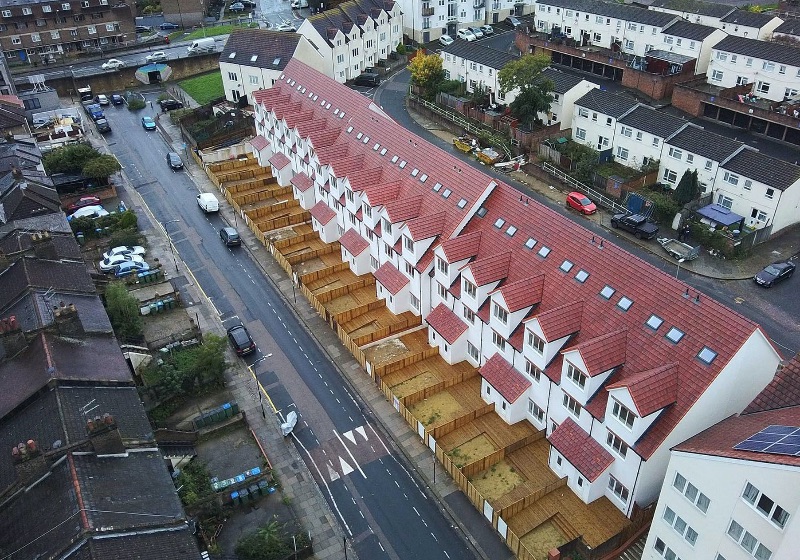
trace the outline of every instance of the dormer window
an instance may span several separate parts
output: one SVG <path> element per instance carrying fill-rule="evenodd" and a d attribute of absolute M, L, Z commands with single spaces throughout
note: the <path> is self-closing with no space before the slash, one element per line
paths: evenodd
<path fill-rule="evenodd" d="M 404 244 L 405 249 L 411 252 L 413 252 L 414 248 L 414 243 L 412 239 L 406 236 L 403 236 Z"/>
<path fill-rule="evenodd" d="M 587 378 L 585 374 L 571 364 L 569 362 L 567 365 L 567 377 L 576 385 L 580 388 L 584 390 L 586 384 Z"/>
<path fill-rule="evenodd" d="M 507 324 L 508 318 L 508 311 L 501 307 L 498 303 L 494 303 L 493 314 L 503 325 Z"/>
<path fill-rule="evenodd" d="M 477 286 L 467 280 L 464 280 L 464 292 L 470 296 L 471 298 L 475 299 L 477 294 Z"/>
<path fill-rule="evenodd" d="M 443 258 L 439 257 L 437 257 L 437 269 L 442 273 L 446 275 L 448 274 L 449 270 L 449 264 Z"/>
<path fill-rule="evenodd" d="M 540 337 L 534 333 L 528 330 L 528 345 L 532 347 L 535 351 L 542 355 L 544 354 L 545 341 Z"/>
<path fill-rule="evenodd" d="M 371 218 L 372 217 L 372 213 L 371 206 L 367 205 L 369 204 L 364 204 L 363 207 L 364 215 Z"/>
<path fill-rule="evenodd" d="M 617 418 L 621 423 L 630 429 L 633 425 L 636 415 L 630 410 L 626 407 L 617 401 L 614 401 L 612 408 L 612 412 L 613 416 Z"/>
<path fill-rule="evenodd" d="M 390 235 L 392 234 L 392 226 L 391 222 L 387 219 L 384 218 L 382 221 L 383 221 L 383 231 L 384 231 Z"/>

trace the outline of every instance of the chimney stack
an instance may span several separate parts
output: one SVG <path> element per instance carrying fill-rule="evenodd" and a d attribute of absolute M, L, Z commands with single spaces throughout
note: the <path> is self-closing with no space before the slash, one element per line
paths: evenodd
<path fill-rule="evenodd" d="M 58 333 L 64 336 L 78 336 L 84 334 L 84 329 L 77 313 L 76 307 L 72 304 L 66 305 L 62 302 L 59 306 L 54 308 L 54 320 Z"/>
<path fill-rule="evenodd" d="M 0 360 L 14 357 L 18 353 L 25 349 L 27 345 L 27 341 L 22 330 L 17 322 L 16 316 L 9 317 L 0 319 Z"/>
<path fill-rule="evenodd" d="M 31 439 L 12 448 L 12 459 L 16 473 L 18 482 L 24 486 L 28 486 L 43 476 L 48 472 L 50 465 L 48 460 L 41 452 L 35 441 Z"/>
<path fill-rule="evenodd" d="M 20 179 L 24 176 L 22 172 L 16 165 L 12 165 L 11 169 L 13 177 L 16 179 Z"/>
<path fill-rule="evenodd" d="M 48 231 L 43 231 L 41 232 L 33 233 L 31 237 L 31 243 L 35 254 L 38 259 L 47 260 L 58 260 L 58 254 L 51 235 Z"/>
<path fill-rule="evenodd" d="M 125 453 L 126 449 L 113 416 L 107 413 L 102 416 L 98 416 L 93 419 L 88 419 L 86 425 L 87 433 L 94 452 L 99 455 L 120 454 Z"/>

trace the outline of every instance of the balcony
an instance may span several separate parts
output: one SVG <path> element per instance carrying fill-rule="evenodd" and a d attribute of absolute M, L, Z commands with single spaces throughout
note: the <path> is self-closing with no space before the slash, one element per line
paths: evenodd
<path fill-rule="evenodd" d="M 474 0 L 473 7 L 473 9 L 481 9 L 485 7 L 485 0 Z"/>
<path fill-rule="evenodd" d="M 501 3 L 497 1 L 496 1 L 492 3 L 491 9 L 495 11 L 501 9 Z"/>
<path fill-rule="evenodd" d="M 457 14 L 449 14 L 447 18 L 447 21 L 450 22 L 456 22 L 460 19 L 459 18 Z"/>
<path fill-rule="evenodd" d="M 434 8 L 427 7 L 423 6 L 422 9 L 422 16 L 425 17 L 429 17 L 434 15 Z"/>

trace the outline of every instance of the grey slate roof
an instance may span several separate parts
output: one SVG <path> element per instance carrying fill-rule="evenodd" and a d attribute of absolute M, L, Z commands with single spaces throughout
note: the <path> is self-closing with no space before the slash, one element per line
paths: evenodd
<path fill-rule="evenodd" d="M 282 71 L 294 54 L 301 35 L 294 33 L 256 29 L 245 29 L 239 28 L 232 32 L 220 56 L 220 62 L 224 62 L 271 70 Z"/>
<path fill-rule="evenodd" d="M 549 67 L 542 70 L 542 76 L 554 84 L 554 92 L 561 94 L 563 94 L 569 91 L 583 81 L 583 77 L 570 73 L 564 72 L 556 68 Z"/>
<path fill-rule="evenodd" d="M 676 64 L 685 64 L 693 60 L 697 58 L 670 51 L 655 49 L 645 52 L 645 57 L 653 58 Z"/>
<path fill-rule="evenodd" d="M 68 557 L 68 560 L 123 560 L 140 560 L 144 557 L 148 560 L 194 560 L 200 558 L 195 539 L 188 527 L 184 525 L 178 528 L 149 533 L 127 534 L 117 534 L 100 538 L 94 538 Z"/>
<path fill-rule="evenodd" d="M 750 27 L 759 28 L 759 29 L 774 19 L 776 16 L 770 14 L 746 11 L 747 10 L 735 10 L 720 20 L 724 23 L 735 24 Z"/>
<path fill-rule="evenodd" d="M 714 46 L 713 49 L 742 55 L 793 66 L 800 67 L 800 47 L 786 45 L 784 44 L 734 36 L 728 36 Z"/>
<path fill-rule="evenodd" d="M 695 14 L 721 18 L 734 10 L 733 6 L 708 2 L 704 2 L 697 0 L 655 0 L 650 6 L 684 12 L 688 14 Z"/>
<path fill-rule="evenodd" d="M 689 121 L 661 112 L 657 111 L 645 105 L 639 105 L 632 111 L 620 119 L 619 123 L 630 127 L 639 130 L 652 134 L 661 138 L 667 138 L 676 132 L 682 127 L 686 125 Z"/>
<path fill-rule="evenodd" d="M 696 126 L 688 126 L 673 136 L 666 142 L 670 145 L 717 162 L 721 162 L 730 156 L 744 145 L 740 142 L 718 135 Z"/>
<path fill-rule="evenodd" d="M 793 19 L 788 19 L 775 29 L 773 33 L 777 34 L 777 33 L 794 36 L 796 37 L 800 37 L 800 21 Z"/>
<path fill-rule="evenodd" d="M 693 23 L 683 20 L 679 20 L 668 26 L 662 33 L 691 40 L 702 41 L 714 32 L 716 28 L 709 26 Z"/>
<path fill-rule="evenodd" d="M 664 27 L 676 19 L 675 15 L 622 4 L 606 2 L 599 0 L 538 0 L 537 4 L 564 8 L 584 13 L 594 14 L 657 27 Z"/>
<path fill-rule="evenodd" d="M 576 105 L 616 118 L 620 117 L 628 111 L 634 108 L 638 103 L 636 100 L 626 95 L 613 93 L 596 88 L 591 90 L 575 102 Z"/>
<path fill-rule="evenodd" d="M 509 63 L 518 59 L 519 57 L 511 54 L 467 41 L 457 40 L 451 44 L 442 47 L 441 51 L 457 57 L 499 70 Z"/>
<path fill-rule="evenodd" d="M 22 294 L 32 288 L 49 289 L 66 293 L 78 293 L 95 294 L 95 288 L 87 272 L 85 263 L 81 262 L 41 260 L 29 257 L 25 257 L 15 261 L 4 271 L 0 272 L 0 312 Z"/>
<path fill-rule="evenodd" d="M 773 158 L 751 149 L 746 149 L 738 153 L 722 166 L 726 170 L 760 182 L 780 190 L 787 189 L 800 179 L 800 167 L 791 163 Z"/>

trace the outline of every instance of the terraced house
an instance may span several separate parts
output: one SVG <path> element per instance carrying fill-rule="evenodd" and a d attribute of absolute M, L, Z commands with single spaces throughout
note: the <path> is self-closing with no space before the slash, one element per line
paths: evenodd
<path fill-rule="evenodd" d="M 525 538 L 552 522 L 568 542 L 579 537 L 594 550 L 602 549 L 659 495 L 671 447 L 743 408 L 770 382 L 780 359 L 760 327 L 575 223 L 430 144 L 395 123 L 375 103 L 293 59 L 272 88 L 254 93 L 257 133 L 252 145 L 260 165 L 269 166 L 282 193 L 290 189 L 296 200 L 268 202 L 266 193 L 246 216 L 249 224 L 272 248 L 286 270 L 298 274 L 300 286 L 387 395 L 516 553 L 530 544 Z M 511 465 L 512 483 L 493 491 L 481 485 L 500 464 Z M 376 351 L 383 346 L 403 349 L 391 362 L 380 360 Z"/>

